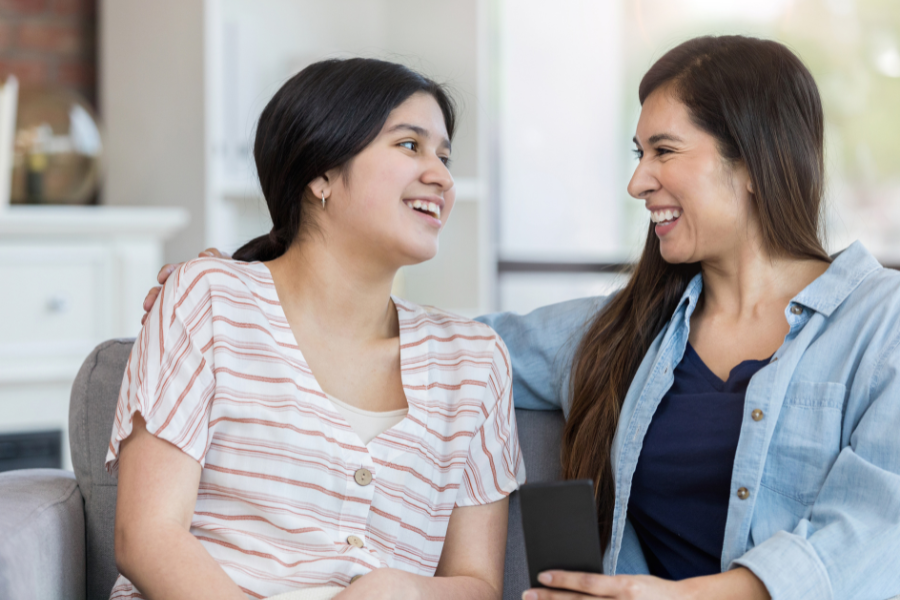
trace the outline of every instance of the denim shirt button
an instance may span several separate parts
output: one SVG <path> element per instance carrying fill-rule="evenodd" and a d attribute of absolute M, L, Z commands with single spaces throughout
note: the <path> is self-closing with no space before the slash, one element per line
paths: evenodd
<path fill-rule="evenodd" d="M 749 497 L 749 493 L 748 489 L 744 487 L 740 487 L 737 491 L 737 495 L 739 499 L 744 500 L 745 500 Z"/>
<path fill-rule="evenodd" d="M 764 413 L 762 410 L 758 409 L 754 409 L 751 414 L 752 419 L 755 421 L 759 421 L 763 419 L 764 417 Z"/>
<path fill-rule="evenodd" d="M 794 315 L 798 315 L 802 314 L 803 310 L 804 309 L 800 306 L 795 304 L 791 306 L 791 311 Z"/>

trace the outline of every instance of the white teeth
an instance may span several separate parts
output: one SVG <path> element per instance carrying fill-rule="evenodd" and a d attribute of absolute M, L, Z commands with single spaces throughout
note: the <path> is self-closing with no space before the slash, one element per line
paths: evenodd
<path fill-rule="evenodd" d="M 671 221 L 680 217 L 682 213 L 677 209 L 667 209 L 665 210 L 655 211 L 651 213 L 651 221 L 655 223 L 661 223 Z"/>
<path fill-rule="evenodd" d="M 407 206 L 413 209 L 424 211 L 428 213 L 436 218 L 440 219 L 441 211 L 440 205 L 436 203 L 416 199 L 418 200 L 406 201 Z"/>

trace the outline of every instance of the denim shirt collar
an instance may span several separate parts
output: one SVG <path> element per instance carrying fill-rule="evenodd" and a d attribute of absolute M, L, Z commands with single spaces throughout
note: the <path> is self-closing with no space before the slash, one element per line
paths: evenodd
<path fill-rule="evenodd" d="M 860 284 L 867 276 L 883 267 L 858 240 L 844 250 L 837 254 L 826 272 L 815 280 L 798 294 L 793 301 L 829 317 Z"/>
<path fill-rule="evenodd" d="M 857 241 L 835 255 L 832 263 L 826 271 L 795 296 L 792 302 L 804 306 L 829 317 L 860 284 L 860 283 L 873 272 L 883 267 L 861 242 Z M 697 274 L 688 284 L 673 315 L 673 324 L 678 324 L 679 315 L 683 315 L 684 322 L 689 325 L 689 320 L 697 304 L 703 285 L 702 274 Z"/>

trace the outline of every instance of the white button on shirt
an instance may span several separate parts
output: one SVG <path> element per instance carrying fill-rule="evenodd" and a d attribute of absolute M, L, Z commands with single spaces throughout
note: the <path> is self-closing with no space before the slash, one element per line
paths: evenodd
<path fill-rule="evenodd" d="M 511 367 L 505 345 L 491 328 L 461 317 L 394 298 L 400 325 L 401 376 L 409 407 L 406 417 L 365 444 L 321 389 L 300 352 L 278 300 L 267 266 L 207 258 L 188 262 L 170 277 L 133 348 L 123 381 L 107 461 L 108 469 L 117 470 L 119 443 L 131 433 L 133 412 L 141 412 L 149 432 L 179 447 L 203 466 L 191 531 L 249 597 L 266 597 L 309 586 L 348 585 L 352 577 L 380 567 L 392 567 L 427 576 L 435 573 L 452 508 L 494 502 L 513 492 L 526 477 L 518 444 L 511 394 Z M 121 575 L 111 597 L 132 598 L 139 592 Z M 370 481 L 362 486 L 357 478 L 364 469 Z"/>

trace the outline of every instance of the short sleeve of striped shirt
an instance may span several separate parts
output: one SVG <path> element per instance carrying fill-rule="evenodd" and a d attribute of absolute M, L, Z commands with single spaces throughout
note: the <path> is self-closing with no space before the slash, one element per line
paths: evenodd
<path fill-rule="evenodd" d="M 148 316 L 147 321 L 133 347 L 123 379 L 106 460 L 107 468 L 112 472 L 118 469 L 119 444 L 131 434 L 134 414 L 140 412 L 150 433 L 171 443 L 199 462 L 203 467 L 210 442 L 209 411 L 215 391 L 215 378 L 211 362 L 212 331 L 208 298 L 209 290 L 202 278 L 191 279 L 189 262 L 170 276 Z"/>
<path fill-rule="evenodd" d="M 485 504 L 503 499 L 525 482 L 525 470 L 518 441 L 512 394 L 512 382 L 511 363 L 506 346 L 498 336 L 495 344 L 493 361 L 488 381 L 489 397 L 493 401 L 484 408 L 488 413 L 486 419 L 473 438 L 469 447 L 468 456 L 456 502 L 456 506 L 469 506 Z"/>

